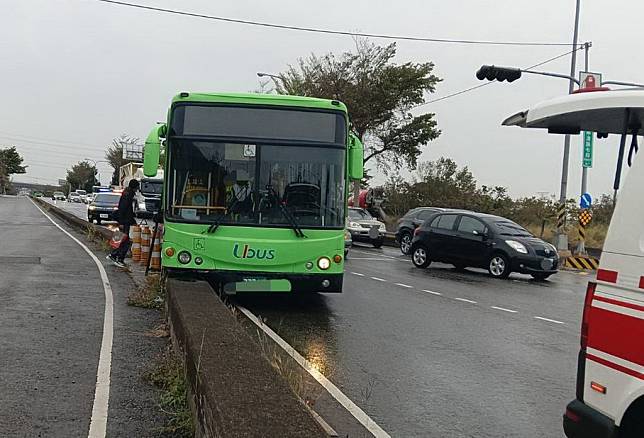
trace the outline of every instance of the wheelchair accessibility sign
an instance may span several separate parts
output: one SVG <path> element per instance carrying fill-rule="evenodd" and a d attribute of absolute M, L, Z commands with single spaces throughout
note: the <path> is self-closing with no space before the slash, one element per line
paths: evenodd
<path fill-rule="evenodd" d="M 193 238 L 193 250 L 196 251 L 201 251 L 205 250 L 205 238 Z"/>

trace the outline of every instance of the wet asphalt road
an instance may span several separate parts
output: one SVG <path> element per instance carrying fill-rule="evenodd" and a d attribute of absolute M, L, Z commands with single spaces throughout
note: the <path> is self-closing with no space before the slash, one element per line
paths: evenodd
<path fill-rule="evenodd" d="M 88 220 L 87 211 L 88 205 L 83 203 L 70 202 L 64 201 L 55 201 L 49 198 L 42 197 L 41 199 L 67 212 L 71 213 L 80 218 L 86 221 Z M 112 224 L 116 226 L 116 222 L 103 222 L 108 225 Z"/>
<path fill-rule="evenodd" d="M 449 265 L 433 265 L 427 270 L 418 270 L 394 248 L 377 249 L 357 245 L 351 251 L 346 266 L 344 293 L 322 295 L 312 300 L 237 298 L 240 302 L 267 320 L 268 324 L 309 360 L 386 431 L 396 437 L 562 437 L 561 416 L 566 403 L 574 397 L 574 391 L 580 320 L 587 276 L 564 271 L 544 282 L 535 282 L 528 276 L 513 274 L 509 280 L 493 280 L 480 270 L 457 272 Z M 86 205 L 58 201 L 58 206 L 86 219 Z M 345 429 L 331 416 L 326 420 L 341 432 Z"/>
<path fill-rule="evenodd" d="M 102 337 L 105 299 L 101 280 L 96 265 L 78 245 L 53 225 L 33 204 L 27 197 L 0 197 L 0 404 L 0 437 L 66 437 L 87 436 L 92 411 L 100 346 Z M 108 422 L 108 436 L 158 436 L 157 428 L 164 420 L 158 411 L 155 390 L 143 381 L 142 376 L 166 341 L 145 335 L 159 320 L 159 313 L 126 306 L 127 297 L 134 287 L 131 279 L 124 272 L 104 263 L 114 295 L 114 339 L 112 351 L 111 389 Z M 84 236 L 66 228 L 82 241 Z M 102 262 L 104 254 L 96 253 Z"/>
<path fill-rule="evenodd" d="M 306 357 L 389 434 L 399 437 L 562 437 L 561 417 L 566 403 L 574 397 L 576 362 L 579 339 L 579 326 L 587 276 L 564 271 L 545 282 L 534 282 L 527 276 L 513 274 L 509 280 L 494 280 L 481 271 L 457 272 L 449 265 L 433 265 L 426 270 L 418 270 L 394 248 L 353 247 L 347 262 L 344 293 L 322 295 L 316 300 L 257 300 L 247 296 L 238 299 L 256 314 L 266 318 L 268 325 Z"/>

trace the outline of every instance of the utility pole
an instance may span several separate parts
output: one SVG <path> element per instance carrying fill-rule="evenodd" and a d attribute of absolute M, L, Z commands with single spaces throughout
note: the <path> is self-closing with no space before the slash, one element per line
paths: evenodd
<path fill-rule="evenodd" d="M 566 203 L 569 165 L 570 145 L 570 135 L 566 134 L 564 140 L 564 150 L 562 168 L 560 199 L 560 209 L 564 208 Z M 580 0 L 576 0 L 576 5 L 575 20 L 573 36 L 573 48 L 571 60 L 570 77 L 575 78 L 577 45 L 578 39 L 578 34 L 580 7 Z M 565 221 L 564 224 L 558 228 L 557 233 L 556 246 L 558 251 L 568 251 L 568 239 L 565 230 Z M 569 94 L 573 93 L 575 81 L 571 79 L 569 83 Z"/>

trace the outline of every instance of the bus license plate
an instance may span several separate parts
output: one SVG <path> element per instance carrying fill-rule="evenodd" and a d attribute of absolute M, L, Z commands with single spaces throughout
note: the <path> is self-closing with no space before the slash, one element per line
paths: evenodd
<path fill-rule="evenodd" d="M 107 214 L 100 214 L 100 218 L 105 219 L 107 219 L 109 215 Z"/>
<path fill-rule="evenodd" d="M 224 292 L 227 294 L 234 294 L 240 292 L 291 292 L 291 285 L 289 280 L 285 279 L 264 279 L 248 278 L 243 281 L 224 284 Z"/>

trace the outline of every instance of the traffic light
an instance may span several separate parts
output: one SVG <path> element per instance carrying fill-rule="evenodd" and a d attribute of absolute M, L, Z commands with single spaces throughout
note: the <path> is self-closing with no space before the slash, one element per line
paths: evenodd
<path fill-rule="evenodd" d="M 483 65 L 476 73 L 476 77 L 480 80 L 486 79 L 490 81 L 495 80 L 502 82 L 507 80 L 509 82 L 513 82 L 521 77 L 521 70 L 517 68 L 497 67 L 493 65 Z"/>

